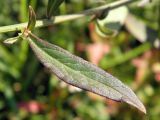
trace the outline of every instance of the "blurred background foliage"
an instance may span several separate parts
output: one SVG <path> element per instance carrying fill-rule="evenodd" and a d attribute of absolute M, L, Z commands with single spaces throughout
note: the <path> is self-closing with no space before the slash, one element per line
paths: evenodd
<path fill-rule="evenodd" d="M 153 33 L 151 37 L 141 40 L 141 29 L 137 25 L 136 30 L 140 29 L 139 35 L 135 35 L 133 29 L 127 28 L 128 22 L 124 22 L 117 35 L 111 36 L 100 36 L 96 30 L 96 25 L 94 21 L 90 22 L 85 18 L 43 28 L 36 29 L 34 33 L 54 44 L 58 45 L 79 56 L 99 66 L 118 78 L 132 88 L 145 105 L 147 110 L 147 115 L 144 115 L 137 110 L 123 103 L 118 103 L 96 95 L 85 91 L 80 90 L 66 84 L 61 81 L 40 64 L 29 47 L 26 41 L 21 41 L 11 46 L 7 45 L 4 45 L 3 40 L 7 39 L 7 38 L 16 36 L 19 32 L 13 32 L 2 34 L 0 34 L 0 119 L 3 120 L 60 120 L 147 120 L 159 120 L 160 116 L 160 50 L 157 46 L 158 42 L 154 42 L 152 38 L 158 38 L 156 32 L 160 32 L 158 19 L 160 19 L 159 12 L 159 0 L 155 0 L 143 7 L 138 7 L 136 2 L 127 7 L 131 15 L 141 20 L 144 25 L 148 26 Z M 47 0 L 0 0 L 0 26 L 10 25 L 22 22 L 27 22 L 28 18 L 28 4 L 32 5 L 36 12 L 38 20 L 46 17 Z M 57 14 L 65 14 L 74 13 L 108 3 L 115 1 L 113 0 L 99 1 L 93 0 L 66 0 L 60 7 L 60 9 Z M 150 32 L 148 32 L 145 37 L 150 35 Z"/>

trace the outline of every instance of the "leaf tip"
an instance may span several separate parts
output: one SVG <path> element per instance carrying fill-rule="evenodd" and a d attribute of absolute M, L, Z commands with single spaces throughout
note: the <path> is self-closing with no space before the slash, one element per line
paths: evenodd
<path fill-rule="evenodd" d="M 125 102 L 135 107 L 139 110 L 145 114 L 146 114 L 146 108 L 145 107 L 139 99 L 138 98 L 134 101 L 131 101 L 125 100 Z"/>
<path fill-rule="evenodd" d="M 29 30 L 33 30 L 34 26 L 35 28 L 36 20 L 36 15 L 34 10 L 30 4 L 29 7 L 29 20 L 27 28 Z"/>
<path fill-rule="evenodd" d="M 141 106 L 140 110 L 145 114 L 147 113 L 146 108 L 143 106 L 145 105 Z"/>

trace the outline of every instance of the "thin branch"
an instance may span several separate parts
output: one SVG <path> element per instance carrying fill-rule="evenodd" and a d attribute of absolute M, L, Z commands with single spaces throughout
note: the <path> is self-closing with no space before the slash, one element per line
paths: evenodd
<path fill-rule="evenodd" d="M 126 5 L 130 3 L 137 1 L 135 0 L 119 0 L 121 1 L 117 1 L 109 4 L 94 8 L 87 10 L 84 11 L 76 14 L 66 15 L 56 16 L 50 20 L 47 19 L 39 20 L 36 21 L 36 27 L 35 25 L 36 29 L 38 27 L 42 27 L 56 24 L 67 21 L 78 19 L 86 16 L 90 16 L 98 13 L 104 10 L 111 10 L 121 6 Z M 22 30 L 26 27 L 28 23 L 26 22 L 27 23 L 23 23 L 11 25 L 0 27 L 0 33 L 10 32 L 13 31 L 17 31 Z"/>
<path fill-rule="evenodd" d="M 102 67 L 100 68 L 106 69 L 111 68 L 126 62 L 140 55 L 146 51 L 152 48 L 152 45 L 148 42 L 146 42 L 137 47 L 123 54 L 121 54 L 117 56 L 114 58 L 109 58 L 111 59 L 104 58 L 103 62 L 102 60 L 100 65 Z"/>

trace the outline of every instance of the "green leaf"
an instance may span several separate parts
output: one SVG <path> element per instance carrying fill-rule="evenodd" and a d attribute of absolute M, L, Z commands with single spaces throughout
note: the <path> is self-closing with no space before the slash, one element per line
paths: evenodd
<path fill-rule="evenodd" d="M 57 11 L 59 7 L 64 0 L 48 0 L 47 13 L 47 17 L 50 18 L 53 14 L 54 16 Z"/>
<path fill-rule="evenodd" d="M 8 44 L 13 44 L 19 40 L 21 40 L 22 36 L 21 38 L 21 35 L 20 35 L 16 37 L 9 38 L 3 41 L 3 43 Z"/>
<path fill-rule="evenodd" d="M 43 64 L 55 74 L 62 80 L 67 83 L 72 85 L 83 89 L 111 99 L 117 101 L 125 102 L 131 105 L 136 107 L 143 112 L 146 113 L 146 110 L 144 106 L 131 89 L 125 85 L 120 81 L 119 80 L 103 70 L 92 64 L 80 58 L 57 46 L 49 43 L 41 39 L 40 39 L 31 33 L 27 39 L 32 49 L 38 58 L 41 62 Z"/>
<path fill-rule="evenodd" d="M 18 41 L 19 36 L 15 37 L 9 38 L 3 41 L 3 43 L 8 44 L 13 44 Z"/>
<path fill-rule="evenodd" d="M 32 30 L 34 29 L 36 22 L 36 15 L 32 7 L 30 5 L 29 8 L 29 20 L 28 24 L 27 29 L 31 31 Z"/>
<path fill-rule="evenodd" d="M 128 13 L 128 10 L 126 6 L 122 6 L 122 7 L 117 8 L 111 11 L 109 11 L 108 15 L 103 19 L 99 19 L 97 20 L 96 29 L 97 33 L 101 36 L 103 37 L 116 35 L 120 29 L 123 25 L 125 21 L 126 17 Z M 103 16 L 101 17 L 103 18 Z"/>

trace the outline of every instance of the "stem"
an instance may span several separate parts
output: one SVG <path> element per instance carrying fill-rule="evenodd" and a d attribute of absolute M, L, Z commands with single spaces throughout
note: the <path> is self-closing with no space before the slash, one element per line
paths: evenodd
<path fill-rule="evenodd" d="M 66 15 L 56 16 L 53 18 L 49 20 L 50 19 L 46 19 L 38 20 L 37 19 L 35 27 L 38 28 L 36 27 L 41 27 L 57 24 L 63 22 L 72 20 L 81 18 L 87 16 L 91 16 L 100 12 L 104 10 L 111 10 L 117 8 L 121 6 L 126 5 L 130 3 L 137 1 L 135 0 L 119 0 L 121 1 L 117 1 L 109 4 L 94 8 L 87 10 L 84 11 L 76 14 Z M 24 30 L 22 29 L 26 28 L 28 23 L 26 22 L 27 23 L 23 23 L 11 25 L 0 27 L 0 33 L 4 33 L 14 31 Z"/>
<path fill-rule="evenodd" d="M 26 16 L 28 16 L 27 11 L 27 0 L 21 0 L 20 7 L 20 18 L 21 22 L 22 22 L 26 21 L 28 17 Z"/>

